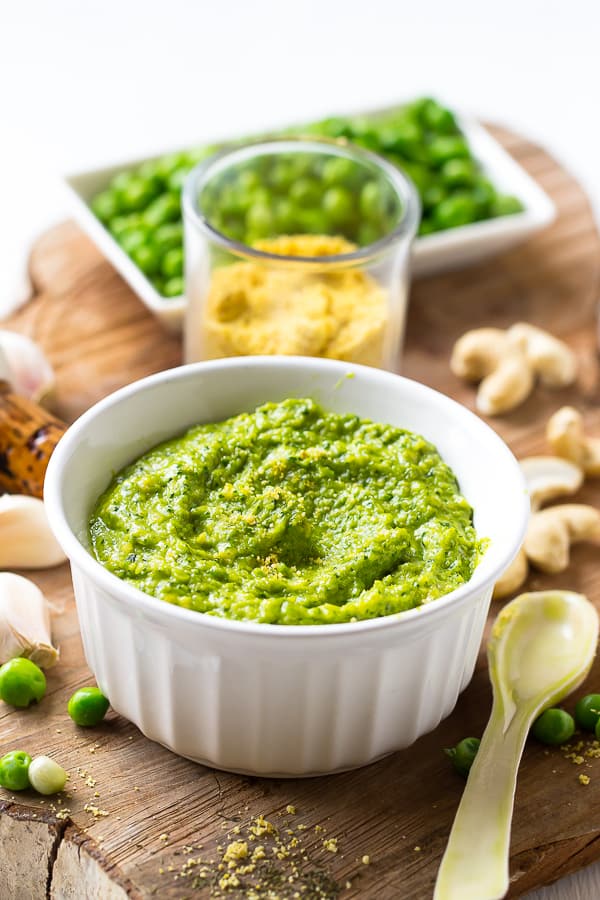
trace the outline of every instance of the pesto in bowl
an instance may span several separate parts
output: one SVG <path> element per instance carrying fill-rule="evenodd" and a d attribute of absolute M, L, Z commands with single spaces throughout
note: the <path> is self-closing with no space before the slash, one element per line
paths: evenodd
<path fill-rule="evenodd" d="M 431 443 L 415 433 L 347 414 L 328 413 L 312 399 L 287 399 L 215 424 L 201 425 L 152 449 L 117 475 L 97 503 L 90 521 L 91 547 L 96 558 L 114 574 L 156 598 L 207 614 L 241 621 L 288 625 L 323 624 L 358 621 L 398 613 L 433 601 L 470 580 L 484 547 L 473 527 L 473 511 L 461 493 L 455 477 Z"/>

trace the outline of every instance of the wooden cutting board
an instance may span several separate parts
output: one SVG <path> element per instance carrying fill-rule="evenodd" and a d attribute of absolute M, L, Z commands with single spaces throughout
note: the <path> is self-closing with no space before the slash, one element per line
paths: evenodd
<path fill-rule="evenodd" d="M 66 700 L 77 687 L 93 682 L 83 657 L 67 566 L 32 576 L 62 611 L 54 617 L 54 631 L 61 648 L 61 663 L 49 673 L 47 696 L 39 707 L 20 712 L 0 704 L 0 754 L 15 748 L 52 755 L 71 772 L 68 798 L 45 800 L 29 791 L 14 797 L 0 790 L 0 897 L 4 900 L 35 898 L 164 898 L 247 897 L 247 890 L 219 888 L 221 856 L 232 839 L 248 839 L 253 818 L 263 814 L 280 832 L 255 840 L 265 844 L 270 861 L 261 863 L 259 898 L 429 898 L 463 785 L 441 751 L 463 737 L 481 734 L 490 709 L 490 692 L 483 653 L 474 677 L 450 718 L 412 747 L 361 770 L 319 779 L 280 781 L 236 776 L 197 766 L 148 741 L 132 725 L 111 713 L 98 729 L 78 729 L 66 715 Z M 536 389 L 530 400 L 511 415 L 489 421 L 519 456 L 546 451 L 543 427 L 550 412 L 567 402 L 584 410 L 588 426 L 600 434 L 600 397 L 595 316 L 600 290 L 600 241 L 585 196 L 572 178 L 541 148 L 497 128 L 492 131 L 554 199 L 559 213 L 556 224 L 521 248 L 475 268 L 419 281 L 413 288 L 402 372 L 455 397 L 473 409 L 474 390 L 451 376 L 447 362 L 453 340 L 466 329 L 484 324 L 505 326 L 519 319 L 538 324 L 568 339 L 581 362 L 578 386 L 558 393 Z M 64 223 L 41 237 L 30 258 L 36 298 L 5 324 L 33 336 L 45 348 L 58 373 L 57 412 L 70 421 L 103 395 L 137 378 L 180 363 L 180 342 L 164 332 L 75 224 Z M 580 765 L 531 741 L 525 750 L 516 799 L 511 856 L 512 898 L 600 858 L 600 759 L 586 757 Z M 600 607 L 600 555 L 597 547 L 575 547 L 568 572 L 551 578 L 532 575 L 528 588 L 561 587 L 585 592 Z M 586 484 L 578 499 L 600 505 L 600 482 Z M 579 694 L 600 689 L 600 658 Z M 259 877 L 256 872 L 240 877 L 247 886 Z M 582 772 L 591 779 L 585 787 L 577 779 Z"/>

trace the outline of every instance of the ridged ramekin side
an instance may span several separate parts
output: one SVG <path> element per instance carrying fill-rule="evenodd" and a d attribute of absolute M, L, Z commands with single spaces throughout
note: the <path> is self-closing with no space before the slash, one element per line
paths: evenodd
<path fill-rule="evenodd" d="M 471 603 L 453 609 L 435 629 L 423 617 L 423 625 L 404 630 L 402 619 L 390 619 L 389 627 L 370 632 L 357 623 L 356 632 L 326 636 L 292 636 L 279 642 L 266 625 L 264 635 L 251 637 L 205 626 L 200 615 L 194 626 L 174 622 L 161 614 L 133 613 L 117 596 L 106 592 L 74 567 L 73 576 L 86 658 L 100 686 L 116 711 L 133 721 L 147 737 L 197 761 L 228 770 L 278 776 L 312 775 L 357 767 L 409 745 L 451 712 L 474 667 L 492 591 L 474 593 Z"/>

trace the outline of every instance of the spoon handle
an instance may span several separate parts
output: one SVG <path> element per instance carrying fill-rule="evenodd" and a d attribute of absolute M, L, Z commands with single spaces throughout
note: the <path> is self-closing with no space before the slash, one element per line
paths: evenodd
<path fill-rule="evenodd" d="M 433 900 L 498 900 L 506 895 L 509 885 L 509 871 L 508 866 L 511 824 L 517 772 L 531 720 L 530 716 L 516 714 L 504 732 L 502 710 L 495 704 L 470 772 L 454 822 L 447 847 L 439 870 Z"/>

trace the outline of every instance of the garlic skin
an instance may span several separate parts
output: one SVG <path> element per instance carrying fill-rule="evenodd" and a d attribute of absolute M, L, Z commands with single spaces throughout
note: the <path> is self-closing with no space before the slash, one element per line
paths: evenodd
<path fill-rule="evenodd" d="M 47 602 L 39 588 L 28 579 L 12 573 L 4 572 L 0 574 L 0 664 L 19 656 L 28 658 L 42 668 L 50 668 L 58 661 L 59 652 L 52 644 L 50 633 L 50 620 Z"/>
<path fill-rule="evenodd" d="M 39 403 L 52 392 L 55 384 L 55 376 L 52 368 L 39 346 L 29 338 L 24 335 L 6 330 L 0 330 L 0 380 L 7 380 L 14 392 Z"/>
<path fill-rule="evenodd" d="M 48 521 L 43 501 L 31 496 L 6 494 L 0 497 L 0 569 L 39 569 L 60 565 L 65 561 L 66 557 L 51 530 Z"/>

